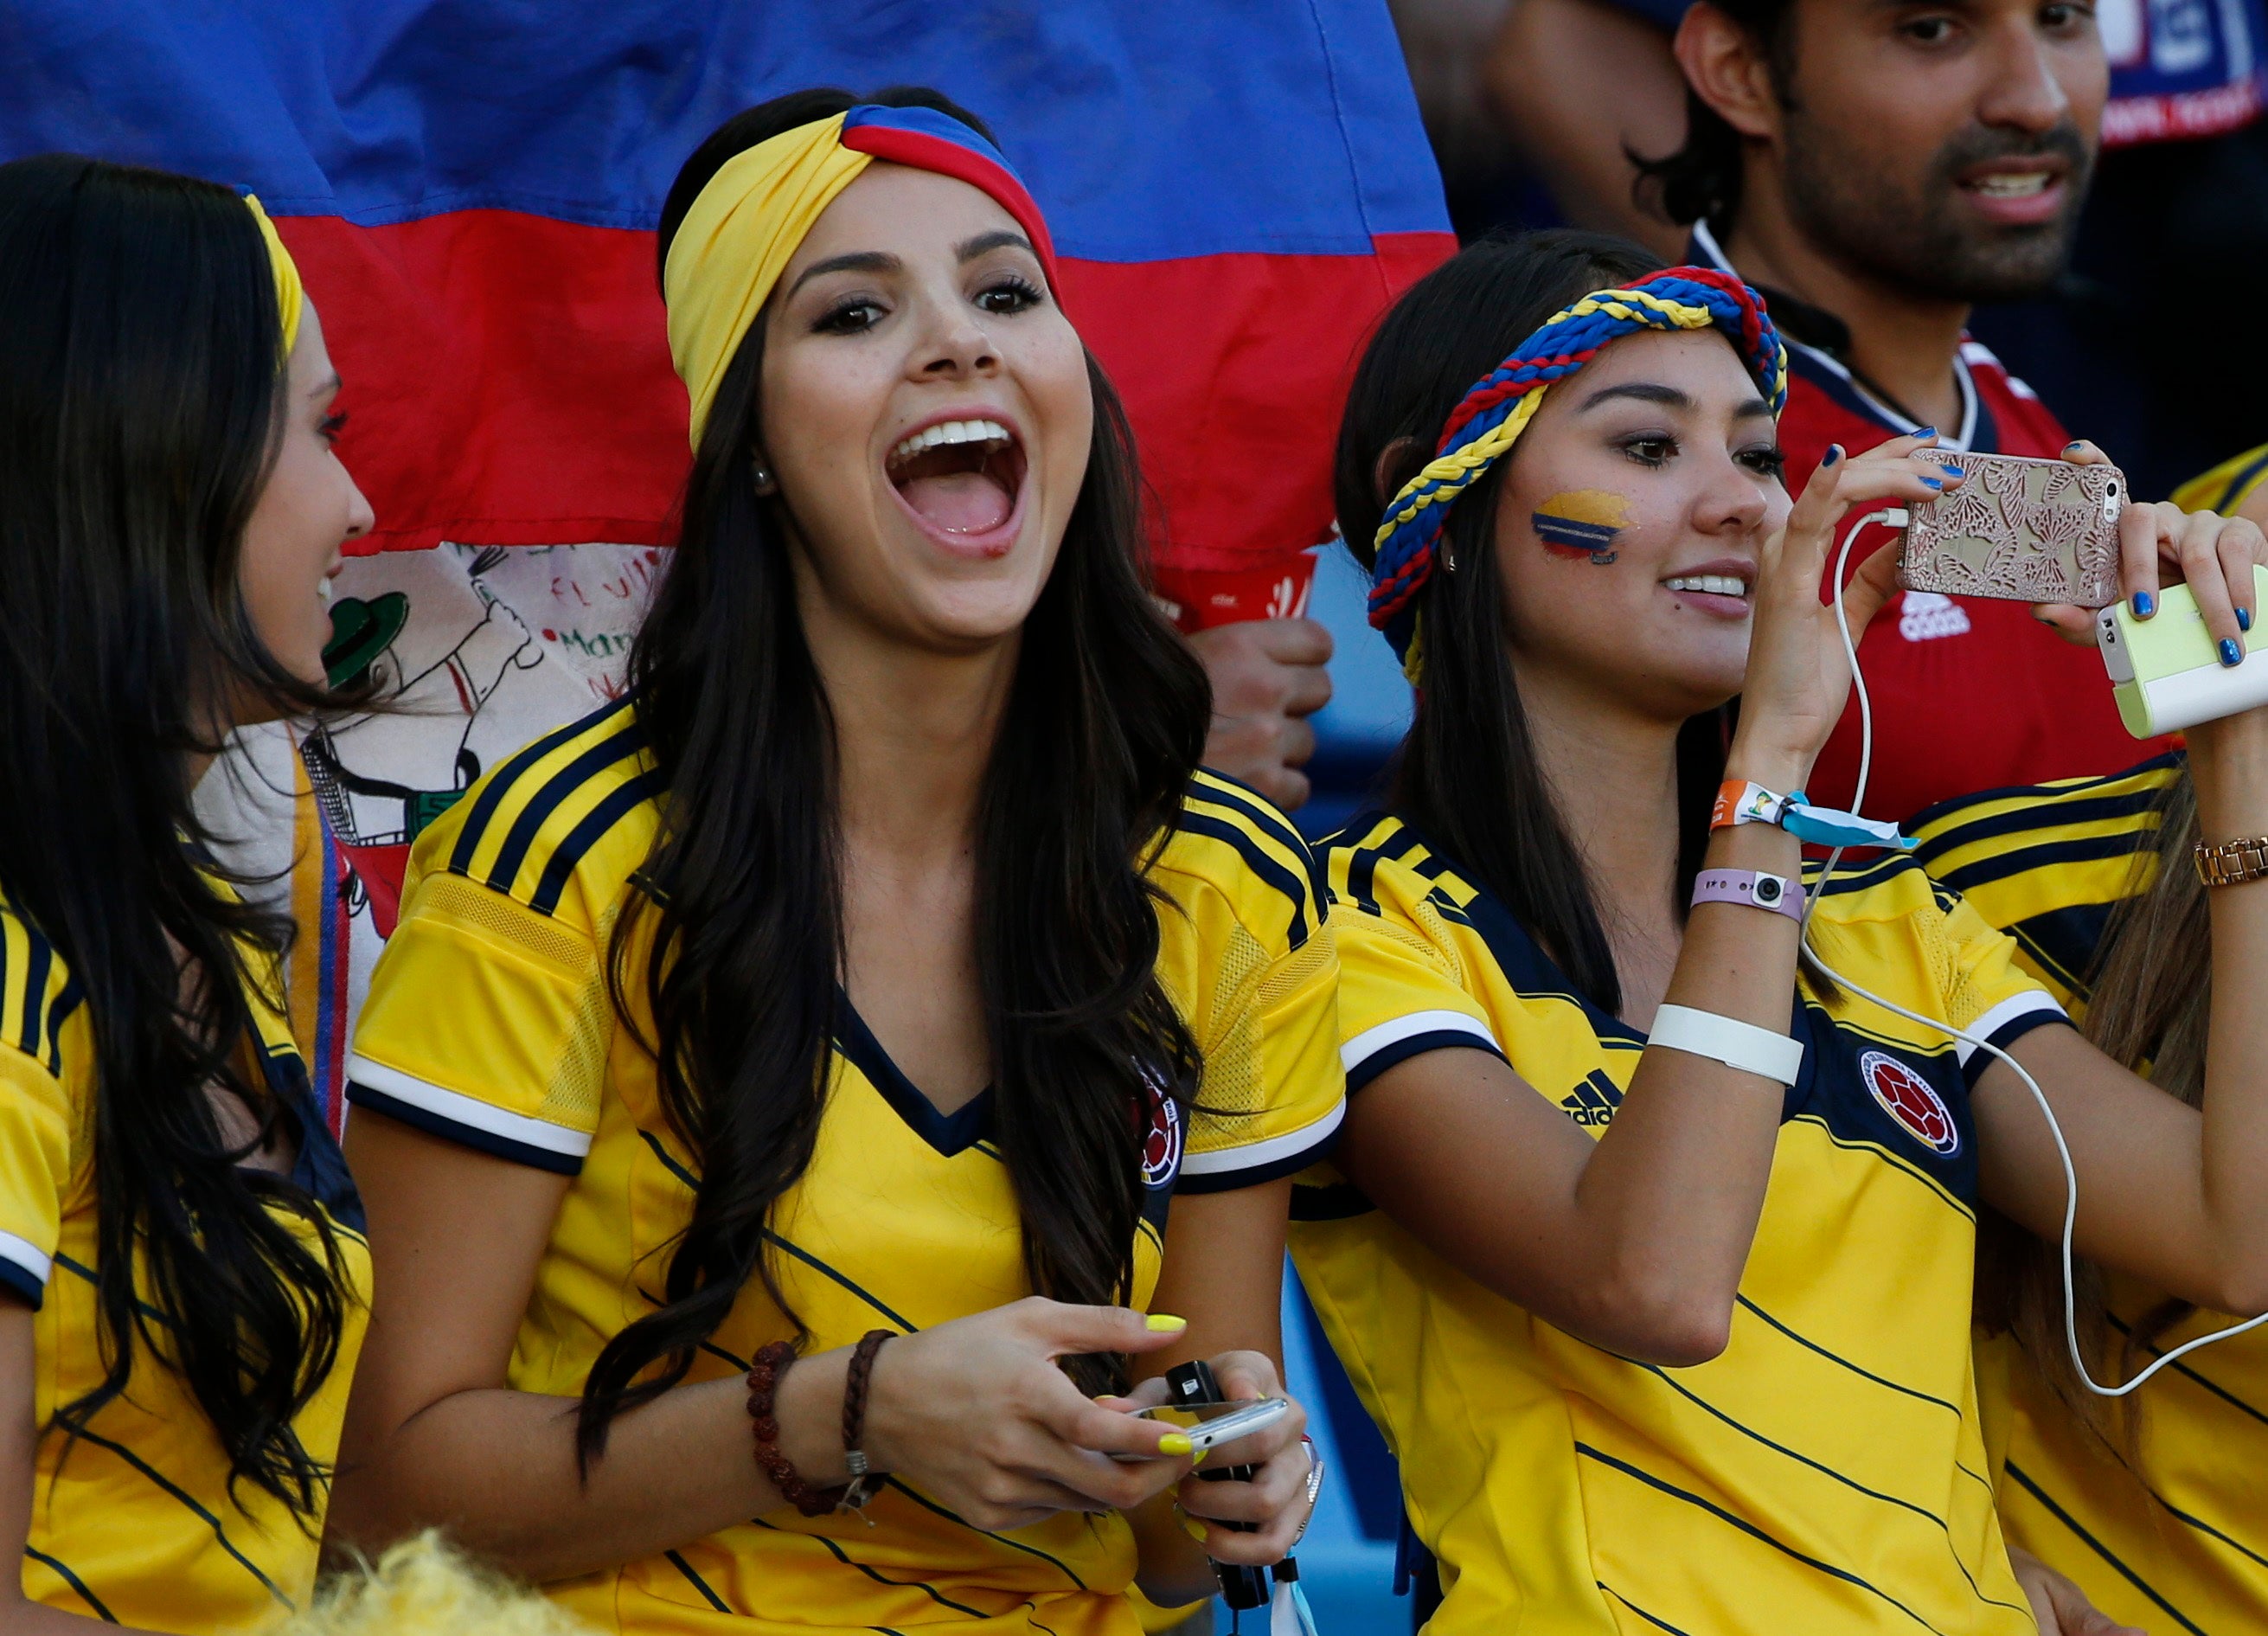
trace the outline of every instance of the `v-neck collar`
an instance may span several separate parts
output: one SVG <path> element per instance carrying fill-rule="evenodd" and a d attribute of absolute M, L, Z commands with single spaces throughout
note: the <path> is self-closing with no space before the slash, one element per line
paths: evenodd
<path fill-rule="evenodd" d="M 885 1050 L 844 991 L 837 988 L 836 1047 L 865 1078 L 911 1131 L 942 1156 L 954 1157 L 986 1139 L 991 1132 L 995 1094 L 989 1086 L 952 1114 L 945 1114 L 907 1077 Z"/>

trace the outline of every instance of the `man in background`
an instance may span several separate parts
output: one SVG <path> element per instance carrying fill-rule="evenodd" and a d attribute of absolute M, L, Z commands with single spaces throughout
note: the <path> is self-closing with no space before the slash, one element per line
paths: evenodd
<path fill-rule="evenodd" d="M 1842 0 L 1703 0 L 1683 11 L 1672 49 L 1687 98 L 1683 144 L 1638 166 L 1668 219 L 1690 232 L 1683 258 L 1732 269 L 1763 290 L 1790 346 L 1791 394 L 1780 430 L 1792 488 L 1800 489 L 1830 443 L 1855 451 L 1932 425 L 1943 448 L 2053 458 L 2072 440 L 2054 416 L 1965 328 L 1974 304 L 2037 295 L 2064 271 L 2096 158 L 2110 69 L 2090 10 L 2067 0 L 1968 0 L 1932 11 Z M 1975 788 L 2117 770 L 2149 753 L 2119 726 L 2099 659 L 2034 623 L 2023 604 L 1905 593 L 1863 638 L 1860 662 L 1875 704 L 1875 747 L 1865 810 L 1891 818 Z M 1809 793 L 1838 805 L 1852 795 L 1859 751 L 1855 706 L 1822 756 Z M 1520 0 L 1534 7 L 1599 22 L 1589 0 Z M 1878 528 L 1861 539 L 1853 559 L 1886 537 Z"/>

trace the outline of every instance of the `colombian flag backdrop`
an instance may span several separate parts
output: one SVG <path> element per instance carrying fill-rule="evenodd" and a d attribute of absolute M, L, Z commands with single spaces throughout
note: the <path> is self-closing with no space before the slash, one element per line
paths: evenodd
<path fill-rule="evenodd" d="M 669 367 L 652 229 L 681 160 L 730 114 L 790 89 L 930 84 L 984 116 L 1050 219 L 1070 313 L 1127 398 L 1158 506 L 1158 581 L 1188 627 L 1298 609 L 1310 546 L 1329 527 L 1329 457 L 1344 387 L 1366 329 L 1395 294 L 1454 247 L 1385 0 L 0 0 L 0 160 L 57 149 L 184 171 L 258 192 L 297 256 L 346 382 L 342 455 L 372 501 L 379 526 L 338 579 L 328 658 L 335 679 L 371 682 L 397 709 L 344 724 L 250 730 L 234 756 L 254 777 L 208 779 L 200 795 L 247 874 L 285 879 L 301 932 L 288 977 L 294 1027 L 335 1124 L 346 1045 L 418 833 L 501 757 L 620 692 L 622 660 L 670 541 L 669 515 L 687 468 L 686 394 Z"/>
<path fill-rule="evenodd" d="M 932 85 L 987 118 L 1049 216 L 1064 262 L 1065 305 L 1126 395 L 1162 514 L 1161 560 L 1175 569 L 1250 569 L 1315 542 L 1329 527 L 1328 458 L 1338 407 L 1364 330 L 1395 293 L 1452 249 L 1439 185 L 1383 0 L 1249 0 L 1172 6 L 1115 0 L 0 0 L 0 159 L 59 149 L 185 171 L 258 191 L 300 262 L 348 387 L 344 453 L 380 520 L 367 550 L 600 541 L 659 546 L 686 462 L 685 399 L 666 356 L 652 228 L 677 165 L 722 118 L 766 97 L 811 85 Z"/>

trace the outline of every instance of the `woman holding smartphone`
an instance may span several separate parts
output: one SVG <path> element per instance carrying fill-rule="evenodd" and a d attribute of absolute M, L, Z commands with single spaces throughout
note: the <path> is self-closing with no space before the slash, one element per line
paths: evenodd
<path fill-rule="evenodd" d="M 666 202 L 659 240 L 673 351 L 691 397 L 694 456 L 678 552 L 633 656 L 630 696 L 501 764 L 423 837 L 355 1042 L 350 1147 L 364 1175 L 384 1288 L 350 1426 L 335 1525 L 357 1544 L 437 1524 L 615 1630 L 895 1629 L 949 1618 L 1061 1633 L 1133 1629 L 1129 1584 L 1170 1605 L 1211 1590 L 1205 1559 L 1275 1561 L 1307 1516 L 1312 1467 L 1293 1413 L 1217 1458 L 1259 1464 L 1251 1482 L 1190 1482 L 1188 1441 L 1127 1411 L 1161 1395 L 1133 1380 L 1204 1355 L 1232 1396 L 1272 1396 L 1288 1175 L 1323 1148 L 1341 1116 L 1332 947 L 1305 847 L 1266 803 L 1196 770 L 1209 715 L 1204 676 L 1142 590 L 1132 454 L 1115 397 L 1062 313 L 1046 225 L 979 124 L 934 94 L 806 92 L 732 119 L 689 159 Z"/>
<path fill-rule="evenodd" d="M 2154 1091 L 2082 1039 L 2014 959 L 2013 943 L 1896 851 L 1858 853 L 1822 881 L 1800 850 L 1852 823 L 1795 800 L 1852 682 L 1822 578 L 1837 523 L 1854 506 L 1914 504 L 1955 483 L 1920 436 L 1824 462 L 1791 508 L 1773 431 L 1785 365 L 1755 292 L 1708 269 L 1668 269 L 1616 241 L 1558 233 L 1473 247 L 1411 289 L 1381 327 L 1357 377 L 1340 443 L 1337 501 L 1350 541 L 1381 540 L 1373 615 L 1416 661 L 1421 699 L 1386 810 L 1358 819 L 1329 849 L 1351 1099 L 1344 1141 L 1295 1205 L 1294 1256 L 1331 1337 L 1400 1457 L 1412 1522 L 1443 1567 L 1438 1631 L 2029 1632 L 2101 1628 L 2047 1575 L 2020 1583 L 1996 1522 L 1970 1350 L 1976 1211 L 1985 1201 L 2043 1234 L 2060 1226 L 2065 1180 L 2047 1125 L 2014 1069 L 1938 1021 L 2005 1049 L 2047 1088 L 2079 1167 L 2081 1249 L 2209 1306 L 2251 1311 L 2268 1299 L 2268 1110 L 2248 1069 L 2268 1045 L 2268 1018 L 2216 1013 L 2201 1112 Z M 2124 539 L 2130 586 L 2154 589 L 2161 552 L 2230 634 L 2264 543 L 2250 526 L 2133 507 Z M 2268 719 L 2241 719 L 2193 751 L 2208 834 L 2268 831 Z M 2214 894 L 2216 984 L 2268 982 L 2268 888 Z M 1883 602 L 1895 561 L 1886 551 L 1861 564 L 1844 593 L 1855 632 Z"/>
<path fill-rule="evenodd" d="M 291 926 L 245 903 L 212 859 L 190 794 L 232 727 L 323 707 L 328 578 L 372 512 L 334 452 L 339 381 L 294 266 L 257 203 L 206 181 L 63 155 L 0 165 L 0 1541 L 23 1566 L 0 1591 L 0 1630 L 62 1635 L 109 1624 L 172 1632 L 231 1632 L 270 1625 L 308 1598 L 370 1280 L 359 1206 L 280 1011 L 278 959 Z"/>

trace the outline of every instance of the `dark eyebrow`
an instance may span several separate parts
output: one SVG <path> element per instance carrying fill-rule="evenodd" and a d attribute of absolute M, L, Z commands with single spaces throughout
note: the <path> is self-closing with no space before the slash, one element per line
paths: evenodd
<path fill-rule="evenodd" d="M 1673 387 L 1651 382 L 1635 382 L 1602 388 L 1586 398 L 1577 412 L 1586 412 L 1604 403 L 1618 399 L 1631 399 L 1688 411 L 1696 406 L 1690 395 Z"/>
<path fill-rule="evenodd" d="M 1602 388 L 1584 400 L 1577 412 L 1586 412 L 1602 404 L 1617 399 L 1631 399 L 1690 412 L 1697 406 L 1690 395 L 1675 387 L 1658 383 L 1635 382 Z M 1770 406 L 1761 397 L 1752 397 L 1734 409 L 1732 418 L 1737 420 L 1772 416 Z"/>
<path fill-rule="evenodd" d="M 813 277 L 836 271 L 853 271 L 887 274 L 902 270 L 903 264 L 900 258 L 887 253 L 869 251 L 848 254 L 827 259 L 814 264 L 800 274 L 788 291 L 790 296 Z"/>
<path fill-rule="evenodd" d="M 978 235 L 955 247 L 955 254 L 958 261 L 965 263 L 994 249 L 1005 247 L 1020 248 L 1036 256 L 1036 252 L 1027 239 L 1021 233 L 1006 230 L 998 230 Z"/>

